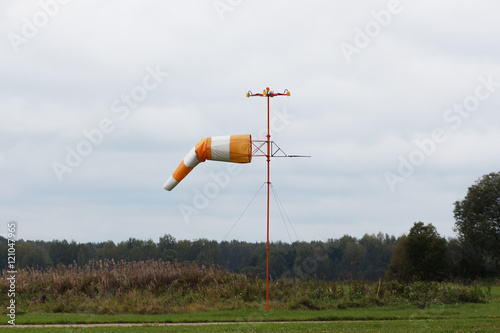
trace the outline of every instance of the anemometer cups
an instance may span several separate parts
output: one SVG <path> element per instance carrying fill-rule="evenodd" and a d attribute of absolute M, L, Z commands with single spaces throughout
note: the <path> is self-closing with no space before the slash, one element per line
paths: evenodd
<path fill-rule="evenodd" d="M 188 153 L 184 158 L 178 167 L 172 175 L 166 182 L 163 187 L 165 190 L 170 191 L 183 179 L 187 176 L 196 165 L 207 160 L 237 163 L 250 163 L 252 155 L 252 142 L 250 133 L 245 135 L 218 136 L 201 139 Z"/>

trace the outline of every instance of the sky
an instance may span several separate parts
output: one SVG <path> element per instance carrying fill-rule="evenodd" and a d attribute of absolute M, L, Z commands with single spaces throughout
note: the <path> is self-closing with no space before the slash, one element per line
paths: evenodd
<path fill-rule="evenodd" d="M 464 198 L 470 186 L 485 174 L 500 171 L 500 35 L 500 2 L 491 0 L 353 1 L 216 0 L 140 1 L 51 0 L 29 1 L 0 1 L 0 217 L 4 224 L 0 234 L 6 238 L 8 221 L 17 221 L 17 238 L 35 240 L 65 239 L 80 242 L 123 241 L 132 238 L 157 240 L 167 233 L 179 239 L 234 240 L 263 243 L 266 239 L 266 158 L 254 157 L 250 165 L 208 161 L 197 166 L 171 193 L 161 188 L 190 149 L 202 138 L 223 135 L 251 134 L 254 140 L 266 139 L 266 98 L 245 96 L 249 90 L 256 94 L 267 87 L 276 92 L 290 91 L 291 95 L 271 98 L 271 139 L 287 154 L 311 155 L 307 158 L 273 158 L 271 162 L 270 240 L 288 242 L 336 239 L 346 235 L 355 237 L 382 232 L 397 237 L 409 231 L 415 222 L 432 223 L 442 237 L 455 237 L 453 203 Z"/>

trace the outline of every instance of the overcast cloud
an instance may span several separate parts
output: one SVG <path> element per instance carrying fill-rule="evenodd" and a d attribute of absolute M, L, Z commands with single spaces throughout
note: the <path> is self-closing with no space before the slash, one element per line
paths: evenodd
<path fill-rule="evenodd" d="M 131 237 L 156 240 L 166 233 L 180 239 L 266 241 L 265 189 L 257 192 L 266 180 L 266 159 L 255 157 L 250 165 L 234 165 L 208 161 L 200 165 L 170 193 L 161 187 L 193 145 L 206 136 L 249 134 L 255 139 L 265 139 L 266 99 L 245 97 L 248 90 L 258 92 L 268 87 L 277 92 L 288 88 L 292 96 L 272 98 L 272 139 L 288 154 L 305 154 L 312 158 L 272 160 L 272 183 L 293 227 L 287 230 L 272 196 L 271 241 L 322 240 L 382 232 L 397 236 L 408 232 L 415 222 L 433 223 L 442 236 L 454 237 L 453 203 L 464 198 L 468 187 L 484 174 L 500 171 L 500 35 L 500 2 L 491 0 L 467 1 L 263 1 L 257 0 L 101 1 L 63 0 L 9 1 L 0 2 L 0 220 L 18 222 L 19 239 L 66 239 L 81 242 L 122 241 Z"/>

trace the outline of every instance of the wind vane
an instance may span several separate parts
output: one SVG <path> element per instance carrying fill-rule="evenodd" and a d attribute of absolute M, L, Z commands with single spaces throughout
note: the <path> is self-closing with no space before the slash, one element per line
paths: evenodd
<path fill-rule="evenodd" d="M 270 98 L 278 96 L 290 96 L 290 92 L 286 90 L 282 93 L 275 93 L 268 87 L 261 93 L 254 94 L 249 90 L 246 96 L 250 97 L 258 96 L 267 98 L 267 131 L 266 140 L 252 140 L 250 134 L 241 135 L 221 136 L 210 137 L 202 139 L 189 151 L 180 164 L 164 185 L 164 189 L 170 191 L 183 179 L 200 163 L 209 160 L 237 163 L 251 163 L 252 156 L 259 157 L 267 157 L 267 219 L 266 266 L 266 309 L 270 309 L 269 302 L 269 224 L 270 174 L 270 165 L 271 157 L 310 157 L 301 155 L 288 155 L 270 139 Z"/>

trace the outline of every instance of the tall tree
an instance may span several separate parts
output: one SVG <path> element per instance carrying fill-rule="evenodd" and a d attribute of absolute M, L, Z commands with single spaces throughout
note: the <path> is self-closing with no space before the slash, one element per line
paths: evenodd
<path fill-rule="evenodd" d="M 68 265 L 72 263 L 74 259 L 69 249 L 69 244 L 66 239 L 62 241 L 54 240 L 49 243 L 48 252 L 51 258 L 54 265 L 56 266 L 60 264 L 64 265 Z"/>
<path fill-rule="evenodd" d="M 464 245 L 470 246 L 481 256 L 475 260 L 482 260 L 492 271 L 499 271 L 500 252 L 500 172 L 488 174 L 477 180 L 475 184 L 469 187 L 466 197 L 461 201 L 455 202 L 454 214 L 456 221 L 455 226 L 460 238 Z"/>
<path fill-rule="evenodd" d="M 425 280 L 439 280 L 444 278 L 448 272 L 447 245 L 446 239 L 440 236 L 435 228 L 432 224 L 425 225 L 421 221 L 414 224 L 408 236 L 407 241 L 405 246 L 405 250 L 408 260 L 411 265 L 409 270 L 411 274 Z"/>
<path fill-rule="evenodd" d="M 421 222 L 415 222 L 407 237 L 402 237 L 394 249 L 394 253 L 388 271 L 388 276 L 392 278 L 397 278 L 403 280 L 419 279 L 422 280 L 440 280 L 444 278 L 448 272 L 447 244 L 446 239 L 440 236 L 432 224 L 425 225 Z"/>
<path fill-rule="evenodd" d="M 405 250 L 406 243 L 407 239 L 407 235 L 402 235 L 399 239 L 397 243 L 395 244 L 393 253 L 389 264 L 387 269 L 386 276 L 389 280 L 397 279 L 406 279 L 410 275 L 407 271 L 408 267 L 407 262 L 407 256 Z"/>
<path fill-rule="evenodd" d="M 52 265 L 51 259 L 48 252 L 46 243 L 42 241 L 22 241 L 22 240 L 16 243 L 16 265 L 19 265 L 19 267 L 24 267 L 43 268 L 48 267 Z M 19 259 L 18 261 L 17 256 Z"/>
<path fill-rule="evenodd" d="M 171 235 L 169 234 L 165 234 L 165 235 L 159 238 L 158 247 L 159 257 L 164 260 L 169 261 L 170 261 L 174 260 L 178 258 L 178 254 L 176 250 L 175 249 L 177 244 L 177 240 Z"/>
<path fill-rule="evenodd" d="M 219 265 L 223 264 L 223 259 L 220 247 L 217 241 L 205 239 L 200 239 L 192 242 L 192 247 L 196 254 L 196 261 L 208 264 L 214 264 Z"/>
<path fill-rule="evenodd" d="M 114 242 L 110 240 L 102 244 L 102 247 L 99 254 L 99 258 L 102 259 L 107 259 L 109 260 L 118 258 L 118 254 L 117 247 Z"/>

